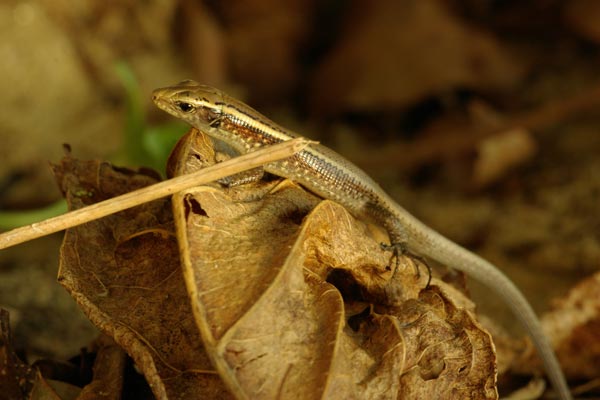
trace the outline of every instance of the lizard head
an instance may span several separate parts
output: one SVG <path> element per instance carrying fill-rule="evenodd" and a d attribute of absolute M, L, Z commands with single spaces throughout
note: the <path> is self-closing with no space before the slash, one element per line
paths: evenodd
<path fill-rule="evenodd" d="M 173 86 L 157 89 L 153 91 L 152 99 L 158 107 L 176 117 L 181 119 L 198 128 L 215 126 L 221 117 L 224 101 L 222 92 L 209 86 L 199 84 L 191 80 L 185 80 Z"/>

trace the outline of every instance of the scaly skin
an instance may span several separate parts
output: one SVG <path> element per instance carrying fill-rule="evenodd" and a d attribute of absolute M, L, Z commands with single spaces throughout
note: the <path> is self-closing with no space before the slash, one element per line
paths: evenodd
<path fill-rule="evenodd" d="M 509 307 L 524 326 L 532 339 L 544 364 L 548 376 L 561 400 L 568 400 L 572 398 L 558 361 L 535 313 L 524 296 L 508 277 L 490 263 L 441 235 L 421 222 L 394 201 L 364 172 L 340 155 L 319 144 L 311 145 L 288 160 L 265 165 L 264 171 L 294 180 L 320 196 L 340 203 L 357 216 L 368 219 L 385 227 L 393 245 L 401 245 L 412 252 L 435 260 L 463 272 L 494 290 Z M 241 154 L 300 136 L 275 123 L 245 104 L 214 88 L 191 81 L 185 81 L 175 86 L 154 90 L 153 99 L 158 107 L 198 128 L 215 139 L 223 142 Z"/>

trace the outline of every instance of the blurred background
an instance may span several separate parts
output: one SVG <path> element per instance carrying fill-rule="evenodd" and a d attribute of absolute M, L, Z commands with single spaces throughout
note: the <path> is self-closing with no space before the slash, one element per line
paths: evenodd
<path fill-rule="evenodd" d="M 575 283 L 597 271 L 600 263 L 600 2 L 592 0 L 508 0 L 382 0 L 378 1 L 300 0 L 143 0 L 78 0 L 2 0 L 0 10 L 0 229 L 23 224 L 33 211 L 54 213 L 61 196 L 47 164 L 60 162 L 67 142 L 76 158 L 105 160 L 129 167 L 152 166 L 162 173 L 170 146 L 187 128 L 150 104 L 151 90 L 187 79 L 213 85 L 242 100 L 284 126 L 330 146 L 366 170 L 407 209 L 445 235 L 479 253 L 501 267 L 521 287 L 539 312 L 546 310 L 552 298 L 565 294 Z M 0 306 L 10 310 L 15 339 L 21 351 L 31 357 L 69 357 L 98 334 L 55 280 L 62 233 L 0 252 Z M 471 292 L 484 311 L 513 329 L 513 317 L 486 291 L 474 285 Z"/>

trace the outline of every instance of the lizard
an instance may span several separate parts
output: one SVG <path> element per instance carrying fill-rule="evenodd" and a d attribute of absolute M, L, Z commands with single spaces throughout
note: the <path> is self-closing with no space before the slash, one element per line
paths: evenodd
<path fill-rule="evenodd" d="M 513 282 L 493 264 L 445 237 L 423 223 L 398 204 L 367 174 L 342 156 L 321 144 L 315 143 L 288 159 L 263 166 L 263 171 L 295 181 L 321 197 L 338 202 L 356 216 L 378 224 L 387 230 L 392 248 L 409 251 L 421 257 L 429 258 L 462 272 L 493 290 L 508 306 L 527 331 L 538 352 L 550 381 L 561 399 L 566 400 L 572 399 L 566 380 L 556 356 L 535 313 L 525 297 Z M 274 122 L 244 103 L 215 88 L 187 80 L 175 85 L 154 90 L 152 96 L 154 102 L 159 108 L 197 128 L 238 153 L 242 154 L 301 136 Z"/>

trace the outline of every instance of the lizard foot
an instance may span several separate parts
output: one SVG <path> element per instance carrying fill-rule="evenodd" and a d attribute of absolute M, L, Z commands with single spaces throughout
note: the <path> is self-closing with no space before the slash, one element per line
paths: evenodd
<path fill-rule="evenodd" d="M 419 262 L 414 264 L 415 266 L 417 277 L 420 277 L 420 273 L 419 264 L 423 264 L 427 268 L 428 276 L 427 285 L 426 283 L 425 289 L 429 287 L 432 277 L 432 273 L 431 268 L 427 262 L 420 256 L 413 253 L 408 250 L 405 243 L 396 243 L 388 245 L 389 244 L 381 243 L 380 244 L 381 249 L 392 252 L 389 265 L 390 269 L 393 262 L 395 263 L 394 273 L 398 269 L 399 265 L 399 257 L 402 255 L 408 255 L 412 258 L 417 260 Z"/>

